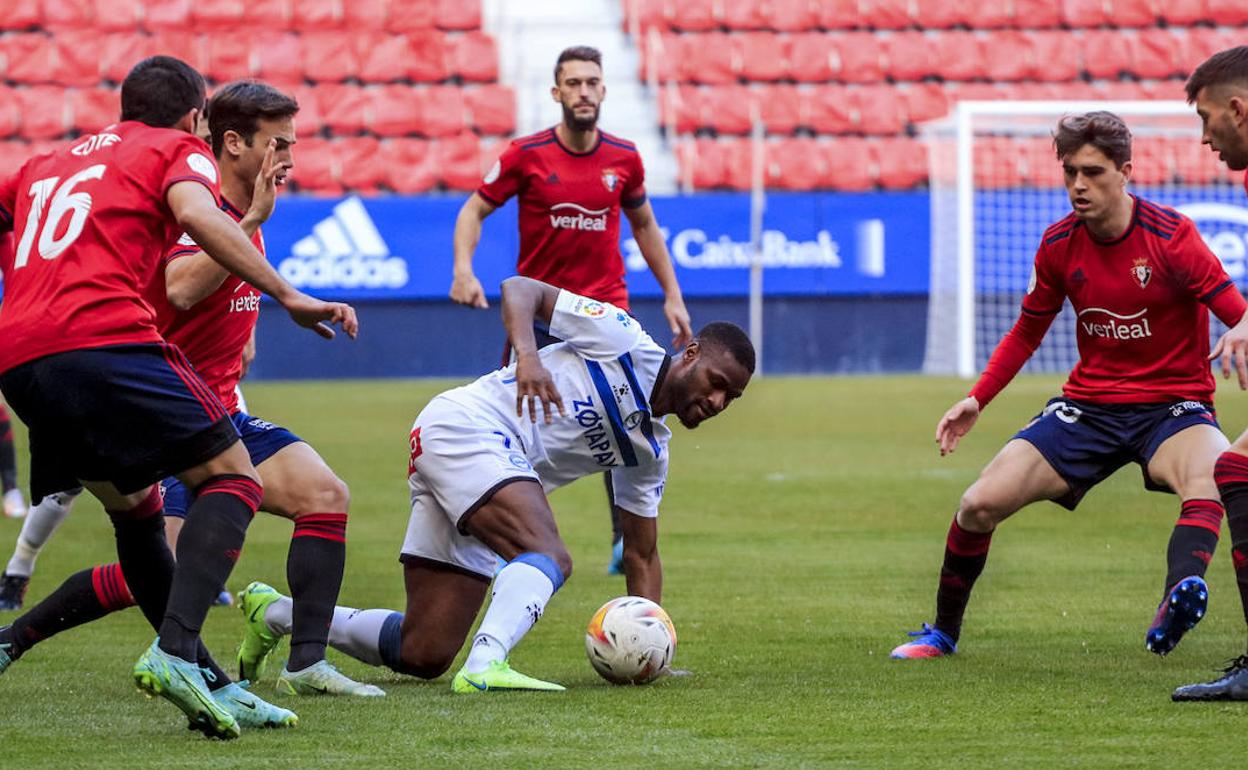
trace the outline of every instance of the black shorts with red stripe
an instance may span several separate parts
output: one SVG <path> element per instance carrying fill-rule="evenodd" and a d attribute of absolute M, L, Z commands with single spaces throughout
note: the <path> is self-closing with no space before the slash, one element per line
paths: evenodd
<path fill-rule="evenodd" d="M 0 387 L 9 405 L 29 429 L 31 456 L 31 491 L 33 499 L 78 486 L 81 481 L 109 481 L 125 495 L 213 459 L 239 440 L 239 434 L 226 410 L 176 346 L 162 343 L 113 346 L 69 351 L 46 356 L 18 366 L 0 375 Z"/>

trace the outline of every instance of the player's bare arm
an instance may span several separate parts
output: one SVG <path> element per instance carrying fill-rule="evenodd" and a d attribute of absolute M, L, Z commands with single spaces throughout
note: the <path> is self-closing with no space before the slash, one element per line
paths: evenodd
<path fill-rule="evenodd" d="M 343 303 L 325 303 L 300 292 L 281 277 L 251 243 L 235 221 L 219 209 L 211 192 L 198 182 L 187 181 L 173 184 L 167 192 L 166 200 L 178 223 L 210 256 L 228 270 L 278 301 L 299 325 L 310 328 L 327 339 L 334 337 L 334 331 L 326 324 L 340 325 L 352 339 L 357 335 L 358 325 L 354 309 Z"/>
<path fill-rule="evenodd" d="M 974 396 L 968 396 L 953 405 L 942 417 L 938 424 L 935 435 L 935 440 L 939 444 L 941 456 L 952 453 L 962 438 L 970 432 L 980 415 L 980 404 Z"/>
<path fill-rule="evenodd" d="M 628 219 L 636 242 L 642 255 L 665 294 L 664 311 L 673 335 L 673 345 L 678 348 L 683 347 L 692 339 L 691 321 L 674 270 L 669 252 L 649 200 L 635 208 L 622 207 Z"/>
<path fill-rule="evenodd" d="M 453 240 L 454 260 L 452 285 L 450 291 L 450 297 L 456 303 L 484 309 L 489 307 L 484 291 L 472 268 L 472 260 L 481 235 L 482 221 L 497 209 L 474 192 L 465 202 L 456 218 Z"/>
<path fill-rule="evenodd" d="M 515 275 L 502 283 L 502 316 L 509 340 L 516 355 L 516 416 L 523 416 L 526 401 L 531 422 L 537 422 L 537 413 L 535 399 L 540 400 L 545 422 L 552 423 L 555 407 L 561 416 L 566 415 L 563 401 L 550 373 L 541 362 L 533 329 L 535 320 L 549 324 L 560 289 L 539 281 Z"/>
<path fill-rule="evenodd" d="M 1209 361 L 1220 361 L 1223 378 L 1230 379 L 1232 368 L 1236 371 L 1239 386 L 1241 390 L 1248 389 L 1248 313 L 1238 323 L 1221 336 L 1214 347 L 1209 357 Z"/>
<path fill-rule="evenodd" d="M 619 513 L 624 545 L 623 552 L 623 567 L 626 578 L 627 594 L 634 596 L 640 596 L 661 604 L 662 578 L 662 568 L 657 545 L 657 518 L 639 516 L 617 506 Z"/>

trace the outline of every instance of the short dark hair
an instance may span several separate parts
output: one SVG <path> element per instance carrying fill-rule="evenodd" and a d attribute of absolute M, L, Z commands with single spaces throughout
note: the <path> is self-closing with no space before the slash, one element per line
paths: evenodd
<path fill-rule="evenodd" d="M 754 347 L 747 334 L 741 327 L 729 322 L 717 321 L 706 324 L 695 334 L 695 339 L 700 345 L 713 347 L 726 351 L 750 373 L 754 373 L 756 360 Z"/>
<path fill-rule="evenodd" d="M 251 80 L 238 80 L 224 85 L 215 92 L 207 106 L 209 128 L 214 155 L 221 155 L 225 133 L 230 130 L 238 133 L 249 147 L 262 119 L 280 119 L 294 116 L 299 110 L 299 105 L 294 98 L 269 85 Z"/>
<path fill-rule="evenodd" d="M 1198 66 L 1189 78 L 1185 86 L 1187 100 L 1190 104 L 1195 101 L 1200 91 L 1206 87 L 1223 85 L 1238 81 L 1240 85 L 1248 87 L 1248 45 L 1241 45 L 1215 54 Z"/>
<path fill-rule="evenodd" d="M 174 57 L 159 55 L 140 60 L 128 73 L 121 86 L 121 121 L 135 120 L 154 127 L 168 128 L 175 125 L 189 110 L 196 109 L 203 110 L 205 102 L 205 80 L 193 67 Z"/>
<path fill-rule="evenodd" d="M 601 69 L 602 65 L 602 55 L 599 50 L 591 46 L 573 46 L 563 50 L 558 57 L 554 70 L 554 79 L 557 86 L 562 64 L 567 61 L 586 61 L 594 63 Z"/>
<path fill-rule="evenodd" d="M 1119 168 L 1132 159 L 1132 135 L 1122 118 L 1108 111 L 1094 111 L 1081 115 L 1067 115 L 1060 119 L 1052 135 L 1056 156 L 1060 160 L 1077 151 L 1085 145 L 1091 144 L 1103 153 Z"/>

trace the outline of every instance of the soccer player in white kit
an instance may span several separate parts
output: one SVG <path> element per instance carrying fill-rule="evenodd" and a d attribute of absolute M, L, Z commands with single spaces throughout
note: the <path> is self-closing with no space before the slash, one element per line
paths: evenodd
<path fill-rule="evenodd" d="M 689 429 L 724 410 L 746 388 L 754 368 L 754 351 L 746 334 L 732 323 L 708 323 L 680 353 L 671 357 L 642 330 L 635 319 L 617 307 L 520 276 L 503 282 L 502 314 L 517 362 L 434 398 L 418 416 L 410 434 L 409 483 L 413 508 L 402 550 L 408 611 L 336 609 L 329 644 L 362 661 L 427 679 L 444 674 L 461 648 L 484 601 L 498 554 L 508 562 L 493 579 L 492 597 L 463 668 L 453 677 L 452 690 L 461 694 L 504 689 L 563 690 L 561 686 L 517 673 L 507 664 L 510 651 L 540 617 L 548 601 L 572 572 L 571 558 L 560 537 L 545 493 L 583 476 L 610 471 L 623 529 L 625 574 L 629 593 L 660 601 L 662 581 L 655 519 L 667 474 L 670 431 L 663 418 L 672 413 Z M 274 592 L 250 612 L 272 634 L 290 633 L 290 600 Z M 563 342 L 538 350 L 532 329 L 536 320 Z"/>

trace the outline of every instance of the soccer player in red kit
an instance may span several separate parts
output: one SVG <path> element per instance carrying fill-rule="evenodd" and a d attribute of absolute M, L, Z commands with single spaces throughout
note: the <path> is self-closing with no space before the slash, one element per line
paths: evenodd
<path fill-rule="evenodd" d="M 551 97 L 563 107 L 562 123 L 533 135 L 514 140 L 460 210 L 454 231 L 454 277 L 449 296 L 458 303 L 481 308 L 488 307 L 484 290 L 472 270 L 473 253 L 479 241 L 483 220 L 513 196 L 518 196 L 520 239 L 517 273 L 629 310 L 624 264 L 619 248 L 621 210 L 627 217 L 639 249 L 665 294 L 664 312 L 674 336 L 673 345 L 680 349 L 692 339 L 690 320 L 665 241 L 646 195 L 642 160 L 634 144 L 597 128 L 600 108 L 606 95 L 600 51 L 587 45 L 564 49 L 556 61 Z M 610 572 L 618 573 L 622 541 L 617 515 L 612 504 L 613 556 Z M 541 331 L 538 338 L 541 347 L 556 341 Z M 507 348 L 502 365 L 511 356 Z M 607 474 L 608 499 L 612 494 Z"/>
<path fill-rule="evenodd" d="M 199 663 L 207 655 L 198 634 L 209 607 L 236 559 L 263 491 L 229 414 L 176 348 L 161 339 L 152 309 L 140 293 L 156 277 L 164 255 L 185 231 L 222 265 L 279 301 L 297 322 L 332 337 L 324 322 L 339 323 L 353 337 L 358 324 L 349 305 L 321 302 L 301 293 L 282 280 L 218 203 L 219 170 L 205 144 L 194 135 L 204 107 L 204 80 L 194 69 L 173 57 L 157 56 L 138 62 L 121 86 L 122 121 L 63 150 L 31 158 L 17 173 L 0 181 L 0 224 L 15 231 L 17 249 L 5 265 L 5 301 L 0 307 L 0 338 L 15 342 L 0 349 L 0 385 L 9 403 L 31 432 L 32 496 L 40 497 L 83 483 L 103 504 L 114 523 L 121 572 L 148 620 L 160 633 L 133 669 L 138 686 L 171 701 L 207 736 L 234 737 L 239 731 L 236 720 L 210 697 Z M 197 493 L 179 541 L 176 567 L 165 540 L 158 481 L 172 474 Z M 0 671 L 9 665 L 15 641 L 0 633 Z"/>
<path fill-rule="evenodd" d="M 1169 541 L 1163 599 L 1145 636 L 1146 648 L 1165 656 L 1204 614 L 1208 596 L 1203 576 L 1216 546 L 1224 512 L 1213 478 L 1214 464 L 1227 445 L 1211 408 L 1215 385 L 1209 364 L 1209 311 L 1247 337 L 1246 302 L 1187 217 L 1126 192 L 1132 169 L 1130 132 L 1120 118 L 1106 111 L 1062 118 L 1053 135 L 1073 212 L 1044 231 L 1018 323 L 1003 337 L 969 396 L 949 409 L 936 428 L 941 455 L 951 452 L 974 425 L 982 409 L 1008 384 L 1037 347 L 1067 298 L 1075 310 L 1079 359 L 1059 395 L 1003 448 L 965 493 L 950 528 L 937 591 L 935 620 L 893 651 L 892 658 L 934 658 L 954 653 L 970 593 L 985 564 L 993 531 L 1003 520 L 1030 503 L 1048 499 L 1073 510 L 1086 491 L 1130 461 L 1142 467 L 1145 488 L 1172 491 L 1181 499 L 1181 512 Z"/>
<path fill-rule="evenodd" d="M 1240 46 L 1215 54 L 1197 68 L 1186 83 L 1186 95 L 1189 102 L 1194 103 L 1203 126 L 1202 139 L 1232 171 L 1248 170 L 1248 46 Z M 1246 431 L 1218 458 L 1215 468 L 1215 480 L 1226 508 L 1227 522 L 1232 541 L 1232 560 L 1245 619 L 1248 623 L 1248 431 Z M 1172 695 L 1173 700 L 1248 700 L 1248 653 L 1232 660 L 1217 680 L 1177 688 Z M 1248 343 L 1227 334 L 1214 350 L 1221 356 L 1223 375 L 1229 378 L 1234 358 L 1241 388 L 1248 388 L 1248 368 L 1243 364 L 1248 352 Z M 1243 183 L 1248 193 L 1247 174 Z"/>

